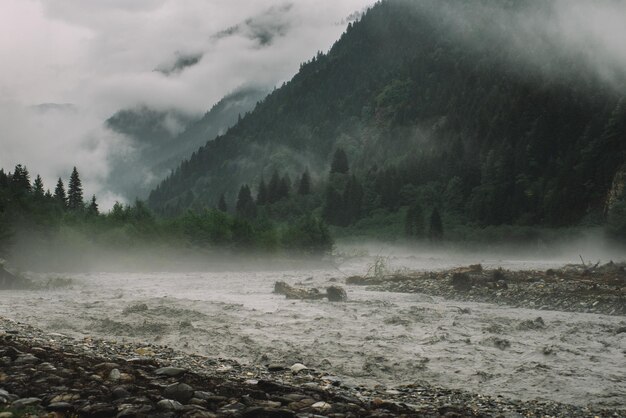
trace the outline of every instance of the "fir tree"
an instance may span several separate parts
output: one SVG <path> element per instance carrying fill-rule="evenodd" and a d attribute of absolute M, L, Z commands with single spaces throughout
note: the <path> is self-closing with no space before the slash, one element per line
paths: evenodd
<path fill-rule="evenodd" d="M 330 173 L 339 173 L 344 174 L 348 173 L 349 169 L 348 160 L 347 156 L 345 152 L 342 148 L 338 148 L 333 155 L 333 159 L 331 165 Z"/>
<path fill-rule="evenodd" d="M 256 217 L 256 206 L 252 197 L 249 186 L 245 184 L 241 186 L 238 194 L 238 198 L 236 204 L 236 211 L 237 215 L 241 217 L 250 219 Z"/>
<path fill-rule="evenodd" d="M 9 185 L 9 178 L 2 168 L 1 170 L 0 168 L 0 189 L 8 189 Z"/>
<path fill-rule="evenodd" d="M 302 175 L 299 183 L 298 190 L 298 194 L 301 195 L 307 195 L 311 193 L 311 181 L 310 176 L 308 170 L 305 170 Z"/>
<path fill-rule="evenodd" d="M 290 190 L 291 186 L 291 182 L 288 175 L 284 175 L 280 180 L 278 185 L 277 196 L 277 200 L 285 199 L 289 197 Z"/>
<path fill-rule="evenodd" d="M 273 203 L 277 202 L 280 198 L 279 193 L 280 195 L 280 177 L 277 171 L 275 170 L 272 175 L 272 176 L 268 185 L 268 194 L 267 203 Z"/>
<path fill-rule="evenodd" d="M 28 169 L 20 164 L 17 164 L 11 178 L 11 187 L 16 196 L 20 197 L 29 193 L 32 191 Z"/>
<path fill-rule="evenodd" d="M 62 179 L 60 178 L 59 177 L 56 187 L 55 186 L 54 198 L 63 208 L 67 207 L 67 198 L 64 185 Z"/>
<path fill-rule="evenodd" d="M 217 209 L 222 212 L 226 213 L 228 210 L 227 203 L 226 205 L 225 197 L 224 193 L 222 193 L 218 202 Z"/>
<path fill-rule="evenodd" d="M 68 208 L 71 210 L 79 210 L 83 208 L 83 195 L 82 184 L 76 167 L 74 167 L 70 177 L 70 180 L 68 186 Z"/>
<path fill-rule="evenodd" d="M 88 208 L 88 212 L 90 215 L 94 215 L 96 216 L 99 214 L 99 210 L 98 205 L 96 201 L 96 196 L 92 194 L 92 198 Z"/>
<path fill-rule="evenodd" d="M 415 204 L 409 207 L 406 213 L 405 222 L 405 232 L 408 237 L 419 237 L 423 235 L 424 231 L 424 226 L 423 211 L 421 206 L 419 203 L 415 203 Z"/>
<path fill-rule="evenodd" d="M 37 176 L 33 184 L 33 191 L 35 198 L 40 199 L 44 197 L 44 189 L 43 182 L 39 174 Z"/>
<path fill-rule="evenodd" d="M 258 187 L 256 203 L 258 204 L 256 205 L 264 205 L 268 203 L 268 188 L 263 177 L 262 177 Z"/>

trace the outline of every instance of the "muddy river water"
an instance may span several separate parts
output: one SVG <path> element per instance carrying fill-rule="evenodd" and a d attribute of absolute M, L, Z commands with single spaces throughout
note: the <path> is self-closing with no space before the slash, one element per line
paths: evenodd
<path fill-rule="evenodd" d="M 0 315 L 34 325 L 48 331 L 79 337 L 94 336 L 119 341 L 143 341 L 209 356 L 235 359 L 244 363 L 280 364 L 288 366 L 296 362 L 332 373 L 346 384 L 382 385 L 390 389 L 397 385 L 426 381 L 436 385 L 519 399 L 545 399 L 579 405 L 626 407 L 626 333 L 615 333 L 616 329 L 626 326 L 626 317 L 512 308 L 487 304 L 456 302 L 426 295 L 370 291 L 362 287 L 346 286 L 349 301 L 345 303 L 291 300 L 272 293 L 273 283 L 280 279 L 294 285 L 323 288 L 332 284 L 342 285 L 348 275 L 365 273 L 372 266 L 373 258 L 365 256 L 347 259 L 332 266 L 312 268 L 211 271 L 176 273 L 97 273 L 65 275 L 73 280 L 73 285 L 48 291 L 5 291 L 1 294 Z M 563 264 L 562 260 L 547 261 L 468 259 L 430 255 L 425 257 L 399 256 L 386 259 L 387 268 L 436 269 L 481 262 L 485 265 L 509 268 L 548 268 Z M 545 327 L 537 328 L 527 325 L 542 318 Z"/>

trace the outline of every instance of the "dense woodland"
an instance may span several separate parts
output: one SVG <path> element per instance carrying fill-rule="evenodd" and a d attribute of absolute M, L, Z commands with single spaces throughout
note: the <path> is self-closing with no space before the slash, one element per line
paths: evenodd
<path fill-rule="evenodd" d="M 493 14 L 539 13 L 549 19 L 553 2 L 481 0 L 470 4 L 482 5 L 481 14 L 465 21 L 466 27 L 456 28 L 450 12 L 472 13 L 465 2 L 388 0 L 376 4 L 345 32 L 326 55 L 322 53 L 303 65 L 293 79 L 274 91 L 224 135 L 208 141 L 152 192 L 147 204 L 160 215 L 173 216 L 192 208 L 216 207 L 221 202 L 233 208 L 241 194 L 253 196 L 260 216 L 285 220 L 313 212 L 335 226 L 360 229 L 388 227 L 413 236 L 431 236 L 431 225 L 482 228 L 502 225 L 554 227 L 603 224 L 606 197 L 617 170 L 626 160 L 626 90 L 601 78 L 585 60 L 548 42 L 513 49 L 508 38 L 491 32 Z M 350 169 L 330 170 L 337 151 L 345 154 Z M 266 201 L 266 188 L 276 181 L 283 190 Z M 298 194 L 303 173 L 307 173 L 310 193 Z M 531 62 L 526 54 L 543 50 L 541 66 Z M 626 80 L 624 73 L 617 73 L 618 81 Z"/>
<path fill-rule="evenodd" d="M 84 243 L 103 249 L 129 250 L 151 246 L 160 246 L 181 248 L 214 249 L 252 252 L 257 251 L 267 252 L 284 251 L 314 255 L 324 255 L 331 251 L 333 243 L 325 223 L 312 216 L 303 216 L 289 226 L 275 224 L 267 220 L 253 218 L 240 211 L 235 215 L 228 214 L 225 210 L 207 209 L 200 211 L 188 211 L 175 218 L 159 219 L 140 201 L 136 201 L 133 206 L 116 203 L 108 213 L 101 213 L 95 196 L 85 200 L 79 173 L 74 166 L 66 186 L 60 177 L 53 192 L 45 187 L 39 174 L 32 181 L 27 167 L 18 164 L 12 172 L 0 171 L 0 257 L 11 259 L 14 243 L 29 239 L 31 243 L 46 242 L 50 246 L 80 247 Z"/>

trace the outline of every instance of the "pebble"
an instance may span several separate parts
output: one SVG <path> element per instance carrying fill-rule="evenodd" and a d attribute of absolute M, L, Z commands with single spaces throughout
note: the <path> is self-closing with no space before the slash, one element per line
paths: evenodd
<path fill-rule="evenodd" d="M 299 373 L 300 371 L 308 369 L 304 364 L 298 363 L 294 363 L 290 368 L 290 369 L 292 372 L 293 373 Z"/>
<path fill-rule="evenodd" d="M 182 403 L 186 403 L 193 397 L 194 393 L 194 389 L 190 385 L 183 383 L 175 383 L 166 387 L 164 393 L 164 397 L 178 401 Z"/>
<path fill-rule="evenodd" d="M 116 381 L 120 380 L 121 374 L 119 370 L 115 368 L 111 370 L 111 371 L 109 374 L 108 379 L 112 381 Z"/>
<path fill-rule="evenodd" d="M 182 368 L 172 367 L 163 367 L 163 368 L 156 369 L 155 374 L 161 376 L 173 377 L 177 377 L 187 372 L 186 370 Z"/>
<path fill-rule="evenodd" d="M 12 407 L 16 409 L 21 409 L 29 406 L 36 405 L 40 404 L 42 400 L 39 398 L 33 397 L 29 397 L 31 398 L 25 398 L 19 399 L 15 401 L 12 403 Z"/>
<path fill-rule="evenodd" d="M 169 411 L 179 411 L 183 409 L 183 405 L 179 402 L 175 400 L 167 399 L 162 399 L 164 400 L 160 400 L 157 404 L 157 407 L 162 410 Z"/>
<path fill-rule="evenodd" d="M 312 403 L 311 407 L 319 410 L 323 411 L 331 409 L 331 405 L 329 403 L 325 402 L 317 402 L 313 404 Z"/>

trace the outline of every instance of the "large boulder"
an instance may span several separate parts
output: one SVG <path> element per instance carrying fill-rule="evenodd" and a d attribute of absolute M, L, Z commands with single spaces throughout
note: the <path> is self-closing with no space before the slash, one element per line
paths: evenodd
<path fill-rule="evenodd" d="M 346 292 L 342 287 L 338 286 L 331 286 L 326 288 L 327 296 L 328 300 L 332 302 L 342 302 L 347 301 L 347 296 Z"/>

